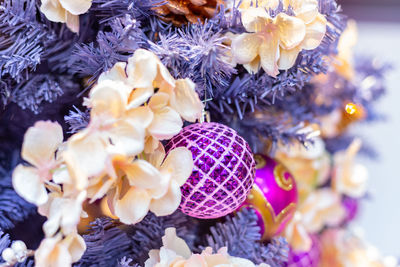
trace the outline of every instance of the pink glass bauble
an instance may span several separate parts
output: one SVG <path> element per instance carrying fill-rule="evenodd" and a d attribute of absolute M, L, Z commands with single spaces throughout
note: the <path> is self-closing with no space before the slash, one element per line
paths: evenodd
<path fill-rule="evenodd" d="M 262 236 L 262 240 L 267 240 L 282 232 L 292 217 L 297 207 L 298 195 L 295 180 L 284 165 L 269 157 L 258 154 L 254 156 L 256 161 L 256 175 L 254 185 L 243 206 L 251 207 L 255 210 L 258 217 L 258 224 L 260 227 Z"/>
<path fill-rule="evenodd" d="M 167 152 L 177 147 L 186 147 L 192 152 L 194 164 L 193 172 L 186 182 L 181 188 L 182 196 L 182 201 L 180 205 L 180 210 L 184 213 L 192 217 L 208 219 L 222 217 L 234 211 L 243 203 L 253 184 L 255 172 L 255 162 L 250 148 L 245 140 L 232 129 L 224 125 L 217 123 L 196 123 L 186 127 L 177 135 L 170 140 L 166 147 Z"/>
<path fill-rule="evenodd" d="M 318 267 L 321 260 L 321 247 L 317 236 L 311 236 L 312 240 L 312 245 L 309 251 L 305 252 L 295 252 L 291 250 L 289 252 L 288 262 L 286 266 L 287 267 Z"/>

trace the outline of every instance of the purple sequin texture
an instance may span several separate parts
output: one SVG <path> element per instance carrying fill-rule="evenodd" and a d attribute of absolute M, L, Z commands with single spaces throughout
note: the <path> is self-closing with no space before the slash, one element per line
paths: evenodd
<path fill-rule="evenodd" d="M 180 210 L 186 214 L 198 218 L 202 218 L 206 219 L 222 217 L 234 211 L 243 203 L 253 184 L 255 175 L 255 163 L 252 152 L 247 142 L 232 129 L 224 125 L 217 123 L 198 123 L 187 126 L 177 135 L 170 140 L 166 147 L 167 153 L 175 148 L 183 146 L 188 148 L 192 152 L 194 164 L 193 172 L 186 182 L 181 188 L 182 196 L 182 201 L 180 205 Z"/>

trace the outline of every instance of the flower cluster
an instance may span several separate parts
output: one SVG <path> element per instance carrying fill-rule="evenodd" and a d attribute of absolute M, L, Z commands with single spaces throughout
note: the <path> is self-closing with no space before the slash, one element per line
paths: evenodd
<path fill-rule="evenodd" d="M 162 237 L 163 245 L 159 250 L 151 250 L 149 253 L 149 258 L 145 263 L 145 267 L 168 267 L 191 266 L 218 267 L 218 266 L 241 267 L 269 267 L 269 265 L 263 263 L 256 266 L 253 262 L 243 258 L 233 257 L 228 254 L 226 247 L 219 249 L 217 253 L 214 254 L 212 248 L 208 247 L 200 254 L 193 254 L 185 241 L 177 236 L 175 228 L 167 228 L 165 231 L 165 235 Z"/>
<path fill-rule="evenodd" d="M 332 227 L 338 226 L 346 219 L 346 211 L 343 201 L 343 196 L 355 198 L 361 198 L 366 192 L 367 173 L 364 166 L 354 163 L 354 158 L 361 145 L 360 140 L 354 140 L 347 150 L 339 151 L 334 154 L 332 164 L 328 153 L 325 149 L 323 140 L 319 137 L 313 138 L 313 145 L 309 145 L 308 149 L 301 146 L 279 146 L 277 153 L 277 158 L 283 162 L 289 169 L 294 176 L 299 189 L 300 200 L 299 205 L 294 217 L 286 228 L 285 235 L 293 250 L 300 251 L 307 251 L 311 248 L 312 242 L 310 235 L 319 233 L 325 226 Z M 331 185 L 327 187 L 325 186 L 329 178 L 331 178 Z"/>
<path fill-rule="evenodd" d="M 397 260 L 393 257 L 383 257 L 376 248 L 365 241 L 360 234 L 358 234 L 354 231 L 348 231 L 338 228 L 334 228 L 326 231 L 322 234 L 321 239 L 322 254 L 320 266 L 322 267 L 339 266 L 348 267 L 346 266 L 359 267 L 397 267 Z"/>
<path fill-rule="evenodd" d="M 267 10 L 270 9 L 275 10 L 278 6 L 280 1 L 262 1 L 257 8 L 250 6 L 242 11 L 242 23 L 247 32 L 232 37 L 232 52 L 235 62 L 244 65 L 248 72 L 253 73 L 257 73 L 261 67 L 270 76 L 275 77 L 279 74 L 279 70 L 285 70 L 289 69 L 294 65 L 298 55 L 303 50 L 311 50 L 317 48 L 325 35 L 327 20 L 318 10 L 318 0 L 299 1 L 291 0 L 285 0 L 284 7 L 293 11 L 293 15 L 289 15 L 284 12 L 280 12 L 273 18 Z M 242 6 L 248 6 L 245 1 Z"/>
<path fill-rule="evenodd" d="M 158 216 L 169 215 L 177 209 L 181 200 L 180 188 L 192 172 L 193 163 L 190 151 L 185 148 L 175 148 L 166 156 L 161 141 L 169 139 L 179 132 L 183 125 L 183 119 L 193 122 L 200 118 L 203 106 L 194 88 L 194 84 L 188 79 L 175 80 L 154 54 L 146 50 L 138 49 L 127 63 L 119 62 L 108 72 L 102 74 L 83 103 L 90 109 L 90 120 L 87 127 L 71 136 L 67 141 L 63 142 L 63 131 L 59 124 L 47 121 L 39 121 L 26 132 L 22 149 L 22 156 L 31 166 L 18 165 L 13 174 L 13 184 L 16 191 L 28 201 L 39 206 L 38 212 L 49 219 L 42 225 L 46 237 L 35 253 L 36 266 L 46 266 L 50 261 L 57 267 L 62 262 L 70 264 L 79 260 L 85 249 L 85 243 L 76 230 L 81 217 L 88 216 L 82 208 L 84 201 L 92 202 L 105 198 L 112 213 L 123 223 L 134 224 L 142 220 L 149 210 Z"/>

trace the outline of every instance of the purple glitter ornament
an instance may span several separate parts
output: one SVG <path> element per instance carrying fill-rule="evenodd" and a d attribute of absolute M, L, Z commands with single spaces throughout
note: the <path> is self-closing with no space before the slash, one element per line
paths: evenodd
<path fill-rule="evenodd" d="M 180 205 L 180 210 L 184 213 L 193 217 L 206 219 L 222 217 L 234 211 L 242 204 L 253 185 L 255 173 L 255 162 L 250 148 L 246 141 L 232 129 L 224 125 L 217 123 L 196 123 L 186 127 L 177 135 L 170 140 L 166 147 L 167 153 L 177 147 L 186 147 L 192 152 L 194 164 L 193 172 L 186 182 L 181 188 L 182 196 L 182 201 Z"/>
<path fill-rule="evenodd" d="M 358 213 L 359 207 L 359 200 L 357 199 L 348 197 L 344 197 L 342 200 L 342 204 L 346 211 L 346 215 L 344 221 L 344 223 L 348 223 L 355 219 Z"/>
<path fill-rule="evenodd" d="M 311 236 L 312 241 L 312 245 L 309 251 L 305 252 L 297 252 L 297 253 L 292 250 L 289 251 L 288 263 L 287 263 L 285 267 L 318 267 L 321 259 L 321 246 L 317 236 L 313 235 L 314 236 Z"/>

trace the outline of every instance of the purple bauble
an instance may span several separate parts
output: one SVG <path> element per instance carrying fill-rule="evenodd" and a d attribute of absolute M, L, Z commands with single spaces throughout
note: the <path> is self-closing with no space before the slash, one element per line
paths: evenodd
<path fill-rule="evenodd" d="M 297 253 L 292 250 L 289 251 L 288 264 L 287 262 L 286 267 L 318 267 L 321 260 L 321 246 L 319 242 L 318 238 L 316 235 L 312 235 L 314 236 L 311 236 L 312 241 L 312 245 L 309 251 L 305 252 L 297 252 Z"/>
<path fill-rule="evenodd" d="M 258 219 L 258 223 L 262 236 L 262 240 L 267 240 L 277 235 L 283 231 L 286 225 L 292 217 L 297 207 L 298 195 L 295 180 L 284 165 L 273 159 L 264 155 L 257 154 L 255 156 L 256 164 L 256 175 L 254 185 L 243 206 L 255 209 Z"/>
<path fill-rule="evenodd" d="M 243 203 L 253 184 L 255 172 L 255 162 L 250 148 L 246 141 L 232 129 L 224 125 L 217 123 L 196 123 L 186 127 L 177 135 L 170 140 L 166 147 L 167 153 L 177 147 L 186 147 L 192 152 L 194 164 L 193 172 L 186 182 L 181 188 L 182 196 L 182 201 L 180 205 L 180 210 L 184 213 L 192 217 L 208 219 L 222 217 L 234 211 Z"/>
<path fill-rule="evenodd" d="M 348 197 L 344 197 L 342 200 L 342 205 L 345 209 L 346 211 L 346 215 L 344 221 L 344 223 L 348 223 L 354 220 L 356 217 L 358 213 L 359 207 L 358 208 L 359 203 L 359 199 L 352 198 Z"/>

